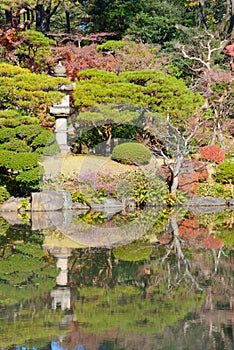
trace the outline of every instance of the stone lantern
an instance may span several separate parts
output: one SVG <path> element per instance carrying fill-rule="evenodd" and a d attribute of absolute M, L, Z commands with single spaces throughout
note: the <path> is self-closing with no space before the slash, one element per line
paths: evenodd
<path fill-rule="evenodd" d="M 75 84 L 63 84 L 58 90 L 65 92 L 67 96 L 64 96 L 59 104 L 54 104 L 50 109 L 50 114 L 55 116 L 56 120 L 56 124 L 55 132 L 57 144 L 59 145 L 62 154 L 67 154 L 70 149 L 67 143 L 67 119 L 71 113 L 70 102 L 70 97 L 69 93 L 74 90 Z M 60 60 L 59 63 L 55 66 L 54 71 L 54 77 L 66 77 L 66 68 L 62 64 Z"/>
<path fill-rule="evenodd" d="M 60 60 L 57 65 L 54 68 L 54 74 L 52 74 L 56 77 L 66 77 L 66 69 L 62 64 Z"/>

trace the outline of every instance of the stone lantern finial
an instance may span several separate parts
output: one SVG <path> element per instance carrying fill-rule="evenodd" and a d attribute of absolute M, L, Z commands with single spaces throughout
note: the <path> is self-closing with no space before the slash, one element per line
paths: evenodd
<path fill-rule="evenodd" d="M 52 74 L 56 77 L 66 77 L 66 69 L 62 64 L 60 60 L 57 65 L 54 68 L 54 74 Z"/>

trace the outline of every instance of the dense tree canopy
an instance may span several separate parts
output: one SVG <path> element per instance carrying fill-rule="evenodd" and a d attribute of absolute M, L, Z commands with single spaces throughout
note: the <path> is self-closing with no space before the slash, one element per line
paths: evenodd
<path fill-rule="evenodd" d="M 58 84 L 67 80 L 31 73 L 29 70 L 8 64 L 0 63 L 0 79 L 1 83 L 0 92 L 1 99 L 0 106 L 0 117 L 1 121 L 0 130 L 0 147 L 1 151 L 0 162 L 1 173 L 0 180 L 1 185 L 6 184 L 8 189 L 11 194 L 27 194 L 30 190 L 39 188 L 39 180 L 42 172 L 38 162 L 41 154 L 49 154 L 58 152 L 54 134 L 42 126 L 53 127 L 54 122 L 48 114 L 48 107 L 58 100 L 64 95 L 57 91 Z"/>
<path fill-rule="evenodd" d="M 185 118 L 189 115 L 193 115 L 202 105 L 204 101 L 200 95 L 189 90 L 183 82 L 183 81 L 157 71 L 143 71 L 123 72 L 118 75 L 113 73 L 92 69 L 78 73 L 78 80 L 74 94 L 74 105 L 79 110 L 85 107 L 89 107 L 104 103 L 124 103 L 149 108 L 165 116 L 169 114 L 174 117 Z"/>

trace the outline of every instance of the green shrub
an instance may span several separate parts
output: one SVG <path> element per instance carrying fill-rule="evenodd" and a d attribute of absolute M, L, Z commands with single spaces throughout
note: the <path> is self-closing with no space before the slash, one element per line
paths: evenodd
<path fill-rule="evenodd" d="M 232 197 L 231 190 L 232 189 L 227 188 L 222 184 L 216 182 L 212 180 L 208 180 L 201 183 L 199 184 L 198 193 L 201 196 L 210 196 L 218 198 L 224 198 L 228 199 L 228 198 Z"/>
<path fill-rule="evenodd" d="M 230 183 L 234 184 L 234 163 L 230 162 L 224 162 L 216 167 L 215 176 L 216 181 L 222 183 Z"/>
<path fill-rule="evenodd" d="M 121 50 L 126 46 L 126 42 L 122 41 L 110 40 L 102 44 L 97 46 L 97 50 L 100 51 L 106 52 L 110 51 L 114 52 L 120 50 Z"/>
<path fill-rule="evenodd" d="M 15 131 L 17 136 L 22 139 L 26 139 L 29 142 L 31 142 L 35 137 L 41 133 L 43 129 L 42 128 L 40 125 L 21 125 L 17 127 L 16 126 Z"/>
<path fill-rule="evenodd" d="M 42 167 L 36 167 L 22 172 L 18 175 L 16 177 L 16 181 L 18 182 L 19 186 L 24 186 L 22 187 L 27 188 L 28 191 L 33 190 L 37 190 L 39 187 L 39 182 L 43 173 L 43 171 Z"/>
<path fill-rule="evenodd" d="M 39 134 L 35 137 L 32 143 L 32 146 L 37 147 L 45 146 L 48 145 L 52 144 L 55 140 L 55 136 L 51 131 L 41 128 L 41 130 Z"/>
<path fill-rule="evenodd" d="M 15 138 L 14 137 L 11 141 L 3 143 L 0 147 L 0 149 L 3 149 L 18 152 L 16 153 L 25 152 L 31 152 L 32 150 L 33 149 L 29 146 L 27 144 L 24 140 L 20 140 Z"/>
<path fill-rule="evenodd" d="M 117 175 L 116 186 L 114 196 L 120 200 L 129 199 L 133 201 L 137 206 L 141 206 L 147 203 L 151 205 L 155 205 L 161 202 L 164 202 L 166 197 L 168 194 L 168 188 L 165 181 L 158 176 L 147 171 L 128 171 Z"/>
<path fill-rule="evenodd" d="M 11 151 L 6 150 L 2 150 L 0 154 L 0 167 L 5 167 L 5 168 L 15 172 L 18 172 L 23 170 L 27 170 L 31 168 L 36 167 L 38 164 L 38 158 L 37 154 L 33 153 L 22 152 L 20 153 L 15 153 Z"/>
<path fill-rule="evenodd" d="M 4 203 L 6 200 L 10 198 L 10 195 L 5 186 L 0 186 L 0 204 Z"/>
<path fill-rule="evenodd" d="M 15 137 L 16 134 L 15 129 L 7 128 L 1 128 L 0 131 L 0 143 L 6 142 L 11 140 L 11 139 Z M 1 119 L 1 115 L 0 117 Z"/>
<path fill-rule="evenodd" d="M 123 144 L 116 146 L 113 150 L 112 155 L 112 159 L 116 161 L 120 162 L 124 164 L 128 164 L 141 165 L 149 163 L 149 162 L 151 158 L 151 153 L 146 147 L 141 144 L 137 143 L 123 143 Z"/>

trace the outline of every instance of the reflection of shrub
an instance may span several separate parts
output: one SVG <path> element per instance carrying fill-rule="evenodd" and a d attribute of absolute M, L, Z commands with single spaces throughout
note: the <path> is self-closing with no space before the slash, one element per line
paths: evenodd
<path fill-rule="evenodd" d="M 229 162 L 225 162 L 217 166 L 215 174 L 215 180 L 221 183 L 234 183 L 234 163 Z"/>
<path fill-rule="evenodd" d="M 112 155 L 112 159 L 122 163 L 125 164 L 132 164 L 139 165 L 146 164 L 150 161 L 151 157 L 151 153 L 146 147 L 141 144 L 137 143 L 123 143 L 123 144 L 116 146 L 113 150 Z"/>
<path fill-rule="evenodd" d="M 218 232 L 217 237 L 219 240 L 223 242 L 223 243 L 231 248 L 232 246 L 234 249 L 234 241 L 233 228 L 231 227 L 228 227 L 224 228 L 219 228 L 220 231 L 222 231 L 222 232 Z"/>
<path fill-rule="evenodd" d="M 0 204 L 4 203 L 6 200 L 10 198 L 10 195 L 6 188 L 4 186 L 0 186 Z"/>
<path fill-rule="evenodd" d="M 144 260 L 149 257 L 152 251 L 152 245 L 148 242 L 137 241 L 128 245 L 119 247 L 114 249 L 113 252 L 116 258 L 126 261 L 137 261 Z"/>
<path fill-rule="evenodd" d="M 231 196 L 231 189 L 226 188 L 224 185 L 218 183 L 213 181 L 214 180 L 208 180 L 204 182 L 199 184 L 198 193 L 200 195 L 205 197 L 206 196 L 210 196 L 218 198 L 222 197 L 223 198 L 230 198 Z"/>
<path fill-rule="evenodd" d="M 199 157 L 202 159 L 209 160 L 215 162 L 216 164 L 220 164 L 225 158 L 225 153 L 223 149 L 217 145 L 206 145 L 208 146 L 201 147 Z"/>

